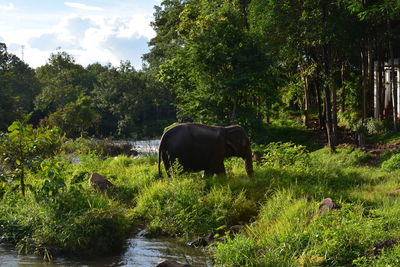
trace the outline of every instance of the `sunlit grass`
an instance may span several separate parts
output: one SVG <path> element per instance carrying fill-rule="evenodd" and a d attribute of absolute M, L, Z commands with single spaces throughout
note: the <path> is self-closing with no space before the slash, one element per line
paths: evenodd
<path fill-rule="evenodd" d="M 326 148 L 309 153 L 298 162 L 281 159 L 275 163 L 272 156 L 266 161 L 254 164 L 254 177 L 246 176 L 243 160 L 234 157 L 225 161 L 227 176 L 203 177 L 202 173 L 186 173 L 168 178 L 163 169 L 163 177 L 158 177 L 156 156 L 137 158 L 122 156 L 110 158 L 102 158 L 95 156 L 79 156 L 79 163 L 71 163 L 68 159 L 58 158 L 44 162 L 41 170 L 27 174 L 27 181 L 32 187 L 24 200 L 17 192 L 7 191 L 0 203 L 0 230 L 3 239 L 40 252 L 50 249 L 77 254 L 93 254 L 118 249 L 133 228 L 145 224 L 150 234 L 177 237 L 188 239 L 198 236 L 213 236 L 218 239 L 223 237 L 223 241 L 215 243 L 209 248 L 216 266 L 313 266 L 317 265 L 340 266 L 350 265 L 369 266 L 379 266 L 377 262 L 394 265 L 398 249 L 386 250 L 376 261 L 365 256 L 375 243 L 394 238 L 400 238 L 400 197 L 400 172 L 370 165 L 371 156 L 357 149 L 343 148 L 332 154 Z M 88 180 L 93 171 L 103 175 L 116 186 L 103 193 L 90 187 Z M 322 200 L 328 196 L 340 205 L 341 209 L 319 214 L 318 207 Z M 46 179 L 61 177 L 66 186 L 49 188 L 55 192 L 45 191 Z M 238 224 L 244 226 L 240 232 L 234 235 L 229 231 L 229 227 Z M 290 154 L 282 153 L 291 157 L 293 153 L 304 153 L 299 150 L 291 150 Z M 291 146 L 282 146 L 285 150 Z"/>

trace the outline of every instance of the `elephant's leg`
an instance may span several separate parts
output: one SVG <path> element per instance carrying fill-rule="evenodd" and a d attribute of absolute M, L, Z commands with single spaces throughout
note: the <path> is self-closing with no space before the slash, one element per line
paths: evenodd
<path fill-rule="evenodd" d="M 162 158 L 165 168 L 166 172 L 168 177 L 170 177 L 170 171 L 171 165 L 168 153 L 166 150 L 162 155 L 161 154 Z"/>
<path fill-rule="evenodd" d="M 206 169 L 204 174 L 206 175 L 204 176 L 211 176 L 215 174 L 220 175 L 226 175 L 226 172 L 223 161 L 221 162 L 219 162 L 207 168 Z"/>
<path fill-rule="evenodd" d="M 224 175 L 225 177 L 226 173 L 225 167 L 223 162 L 219 164 L 217 168 L 216 174 L 220 175 Z"/>

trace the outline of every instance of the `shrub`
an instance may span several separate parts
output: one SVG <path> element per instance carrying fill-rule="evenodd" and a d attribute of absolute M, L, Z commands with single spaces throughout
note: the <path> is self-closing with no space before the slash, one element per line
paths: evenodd
<path fill-rule="evenodd" d="M 290 166 L 296 164 L 307 164 L 309 161 L 309 156 L 305 146 L 300 145 L 296 145 L 291 142 L 281 143 L 283 142 L 270 142 L 266 147 L 261 148 L 263 153 L 265 154 L 262 159 L 265 164 L 271 165 L 286 166 Z"/>
<path fill-rule="evenodd" d="M 392 155 L 388 160 L 387 160 L 382 163 L 382 168 L 389 170 L 399 170 L 400 168 L 400 153 Z"/>
<path fill-rule="evenodd" d="M 137 201 L 137 206 L 135 210 L 138 216 L 144 217 L 149 221 L 148 228 L 150 233 L 162 233 L 170 235 L 184 235 L 191 236 L 204 234 L 211 230 L 218 231 L 227 227 L 227 225 L 235 223 L 242 218 L 254 208 L 254 205 L 246 199 L 243 193 L 236 195 L 228 188 L 224 187 L 213 187 L 210 192 L 205 191 L 206 186 L 205 181 L 197 177 L 195 178 L 184 178 L 180 177 L 169 181 L 159 181 L 154 183 L 142 191 Z"/>
<path fill-rule="evenodd" d="M 3 171 L 2 172 L 3 180 L 9 180 L 18 181 L 22 194 L 25 195 L 25 176 L 26 172 L 37 168 L 43 159 L 53 156 L 59 152 L 63 138 L 57 129 L 40 128 L 34 129 L 32 125 L 26 123 L 26 121 L 16 121 L 8 127 L 8 133 L 0 134 L 0 159 L 4 165 L 2 167 Z"/>
<path fill-rule="evenodd" d="M 373 157 L 372 155 L 362 151 L 358 148 L 350 147 L 338 147 L 335 153 L 331 153 L 328 148 L 321 149 L 310 154 L 311 160 L 313 167 L 318 167 L 316 168 L 323 167 L 334 168 L 339 167 L 343 168 L 348 167 L 355 167 L 364 164 L 368 163 Z"/>
<path fill-rule="evenodd" d="M 387 133 L 387 128 L 384 121 L 374 118 L 368 118 L 366 124 L 368 134 L 373 135 L 379 135 Z"/>

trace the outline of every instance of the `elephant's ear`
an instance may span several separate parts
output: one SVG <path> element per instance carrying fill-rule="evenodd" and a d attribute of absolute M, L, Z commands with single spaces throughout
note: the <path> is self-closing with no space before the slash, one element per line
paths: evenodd
<path fill-rule="evenodd" d="M 227 138 L 226 137 L 226 141 L 225 141 L 227 146 L 233 151 L 233 154 L 237 154 L 238 153 L 238 149 L 237 149 L 236 145 L 235 145 Z"/>
<path fill-rule="evenodd" d="M 240 145 L 239 146 L 241 145 L 240 139 L 241 141 L 243 133 L 243 128 L 235 125 L 236 126 L 232 126 L 226 127 L 226 134 L 225 138 L 227 146 L 236 154 L 239 152 L 239 148 L 236 146 Z M 245 140 L 242 140 L 242 142 L 245 142 Z"/>

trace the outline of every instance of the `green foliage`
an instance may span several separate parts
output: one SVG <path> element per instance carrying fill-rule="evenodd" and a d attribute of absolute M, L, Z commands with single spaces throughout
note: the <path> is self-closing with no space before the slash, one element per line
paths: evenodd
<path fill-rule="evenodd" d="M 316 211 L 316 203 L 310 202 L 303 198 L 295 198 L 292 191 L 283 190 L 277 192 L 260 211 L 259 218 L 247 228 L 246 232 L 225 240 L 225 242 L 215 244 L 215 260 L 219 265 L 228 266 L 312 266 L 317 265 L 346 266 L 356 262 L 361 266 L 367 266 L 366 262 L 372 264 L 372 260 L 368 260 L 364 257 L 372 248 L 374 243 L 385 240 L 394 235 L 400 224 L 391 225 L 391 229 L 388 233 L 384 222 L 392 216 L 386 213 L 382 216 L 366 217 L 364 207 L 360 204 L 350 204 L 340 203 L 343 207 L 339 210 L 321 214 Z M 387 257 L 386 261 L 391 262 L 394 260 Z M 396 253 L 396 249 L 390 252 Z"/>
<path fill-rule="evenodd" d="M 400 168 L 400 154 L 398 153 L 396 153 L 393 155 L 388 159 L 382 162 L 382 168 L 389 170 L 395 171 L 393 170 L 399 170 Z"/>
<path fill-rule="evenodd" d="M 274 94 L 274 86 L 275 80 L 273 75 L 268 75 L 272 70 L 273 62 L 270 55 L 266 52 L 268 48 L 259 36 L 255 36 L 248 28 L 245 15 L 242 11 L 246 4 L 242 3 L 218 1 L 212 2 L 202 1 L 189 1 L 183 5 L 180 1 L 165 2 L 161 3 L 165 9 L 160 17 L 156 17 L 156 25 L 167 22 L 174 24 L 179 34 L 178 36 L 164 36 L 169 42 L 171 37 L 179 43 L 185 44 L 177 47 L 173 51 L 167 50 L 165 40 L 157 37 L 153 39 L 156 45 L 150 55 L 157 56 L 156 52 L 157 48 L 168 54 L 158 67 L 160 80 L 171 87 L 177 98 L 177 118 L 183 120 L 189 119 L 204 123 L 225 125 L 235 123 L 239 123 L 250 130 L 256 130 L 261 123 L 267 105 L 271 105 Z"/>
<path fill-rule="evenodd" d="M 10 124 L 15 120 L 22 118 L 26 114 L 33 110 L 33 102 L 34 98 L 39 91 L 39 84 L 35 76 L 34 70 L 16 56 L 8 52 L 6 44 L 0 42 L 0 123 L 0 131 L 5 131 Z"/>
<path fill-rule="evenodd" d="M 215 245 L 215 250 L 213 253 L 214 261 L 216 266 L 251 266 L 254 264 L 253 260 L 257 257 L 256 253 L 255 244 L 254 240 L 249 237 L 245 235 L 237 235 L 232 238 L 227 238 L 224 242 L 220 242 Z"/>
<path fill-rule="evenodd" d="M 135 210 L 138 216 L 142 216 L 149 220 L 148 230 L 152 233 L 165 233 L 171 235 L 181 235 L 183 234 L 191 236 L 198 234 L 205 234 L 209 231 L 217 231 L 225 228 L 234 223 L 247 212 L 252 208 L 242 192 L 236 195 L 228 188 L 220 187 L 213 187 L 210 192 L 205 191 L 205 182 L 197 177 L 186 178 L 179 177 L 169 181 L 158 181 L 142 191 L 137 201 L 137 206 Z"/>
<path fill-rule="evenodd" d="M 373 157 L 372 155 L 362 151 L 358 148 L 355 148 L 351 146 L 338 147 L 335 153 L 331 153 L 325 148 L 315 152 L 310 156 L 314 159 L 313 161 L 316 167 L 321 164 L 325 166 L 338 167 L 353 167 L 365 165 L 371 161 Z"/>
<path fill-rule="evenodd" d="M 107 114 L 110 118 L 102 122 L 101 126 L 104 132 L 110 126 L 105 124 L 112 122 L 116 125 L 112 125 L 113 134 L 121 136 L 137 137 L 154 136 L 160 135 L 165 124 L 163 123 L 168 123 L 171 118 L 168 114 L 170 110 L 169 106 L 170 96 L 152 76 L 142 71 L 136 71 L 129 62 L 122 62 L 118 68 L 112 67 L 98 75 L 98 81 L 94 87 L 93 93 L 98 106 L 103 114 Z"/>
<path fill-rule="evenodd" d="M 0 151 L 2 151 L 0 158 L 5 165 L 3 168 L 5 171 L 1 173 L 2 179 L 3 181 L 8 179 L 15 180 L 19 180 L 19 184 L 22 194 L 25 195 L 25 172 L 29 169 L 34 169 L 38 167 L 40 162 L 45 158 L 55 155 L 59 151 L 62 141 L 62 137 L 57 129 L 39 128 L 35 129 L 24 121 L 15 121 L 8 129 L 9 133 L 1 134 L 0 139 Z"/>
<path fill-rule="evenodd" d="M 354 132 L 358 133 L 362 131 L 363 127 L 363 122 L 360 116 L 357 112 L 347 111 L 339 113 L 339 114 L 338 118 L 340 123 L 344 126 L 351 129 Z M 387 125 L 385 125 L 385 121 L 373 118 L 368 118 L 364 120 L 364 125 L 366 133 L 370 135 L 383 135 L 387 133 L 388 131 Z"/>
<path fill-rule="evenodd" d="M 74 136 L 85 135 L 89 129 L 97 127 L 100 119 L 100 116 L 94 109 L 91 98 L 87 96 L 79 96 L 76 102 L 72 102 L 68 103 L 63 107 L 58 109 L 52 113 L 46 118 L 41 121 L 41 124 L 51 127 L 57 127 L 61 129 L 67 136 Z"/>
<path fill-rule="evenodd" d="M 262 150 L 260 152 L 264 154 L 262 158 L 262 162 L 268 165 L 289 166 L 293 166 L 294 164 L 307 165 L 309 161 L 309 155 L 307 151 L 305 146 L 297 145 L 291 142 L 284 143 L 280 142 L 272 142 L 265 146 L 261 146 L 258 150 Z"/>
<path fill-rule="evenodd" d="M 388 130 L 386 126 L 384 121 L 378 119 L 372 118 L 368 118 L 366 125 L 368 134 L 373 135 L 378 135 L 385 134 Z"/>
<path fill-rule="evenodd" d="M 240 159 L 232 159 L 225 161 L 228 176 L 203 178 L 196 174 L 175 174 L 173 178 L 160 180 L 157 175 L 157 162 L 154 156 L 137 159 L 124 156 L 103 159 L 92 154 L 79 155 L 79 160 L 72 163 L 69 157 L 56 157 L 44 160 L 34 170 L 27 169 L 26 180 L 33 187 L 24 198 L 6 187 L 0 202 L 0 231 L 2 239 L 38 253 L 66 252 L 81 255 L 92 255 L 120 249 L 126 237 L 137 224 L 145 222 L 149 233 L 155 235 L 161 234 L 186 238 L 210 235 L 223 239 L 210 248 L 215 265 L 226 266 L 275 266 L 330 265 L 342 266 L 352 264 L 366 266 L 375 264 L 366 255 L 375 243 L 392 238 L 396 238 L 400 225 L 399 201 L 393 192 L 400 181 L 395 172 L 389 172 L 382 168 L 363 166 L 370 159 L 367 153 L 351 148 L 338 148 L 336 153 L 331 153 L 327 148 L 308 153 L 304 147 L 288 143 L 274 143 L 264 147 L 270 154 L 268 164 L 256 165 L 254 177 L 247 178 Z M 102 174 L 114 184 L 114 188 L 104 193 L 90 189 L 87 179 L 93 171 Z M 320 214 L 317 210 L 320 201 L 329 196 L 341 205 L 341 209 Z M 394 262 L 397 249 L 383 251 L 384 258 L 377 258 L 381 262 Z M 231 234 L 229 227 L 236 224 L 246 225 L 239 233 Z"/>

